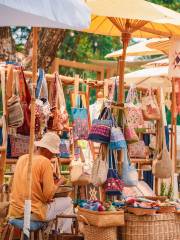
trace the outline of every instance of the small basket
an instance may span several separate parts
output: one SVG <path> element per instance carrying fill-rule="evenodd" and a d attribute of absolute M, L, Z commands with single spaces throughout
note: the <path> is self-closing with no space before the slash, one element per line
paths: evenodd
<path fill-rule="evenodd" d="M 156 208 L 147 208 L 133 207 L 127 207 L 127 211 L 134 214 L 138 216 L 148 215 L 152 215 L 156 214 L 157 210 Z"/>
<path fill-rule="evenodd" d="M 176 211 L 176 207 L 174 206 L 160 206 L 158 210 L 157 209 L 157 213 L 172 213 Z"/>
<path fill-rule="evenodd" d="M 117 227 L 103 227 L 91 226 L 88 221 L 84 216 L 80 215 L 79 216 L 79 220 L 80 218 L 83 222 L 82 232 L 84 236 L 85 240 L 93 240 L 97 239 L 110 240 L 116 240 L 117 238 Z"/>
<path fill-rule="evenodd" d="M 83 208 L 78 207 L 78 219 L 79 221 L 83 221 L 82 217 L 80 219 L 79 217 L 80 215 L 84 217 L 86 220 L 87 218 L 88 223 L 93 226 L 102 227 L 110 227 L 123 226 L 124 224 L 124 213 L 123 209 L 122 211 L 103 211 L 101 212 L 88 210 Z"/>

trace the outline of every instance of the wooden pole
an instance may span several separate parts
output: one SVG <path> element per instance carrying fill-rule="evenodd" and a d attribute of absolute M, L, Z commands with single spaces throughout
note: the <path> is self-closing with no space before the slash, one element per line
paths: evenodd
<path fill-rule="evenodd" d="M 119 103 L 123 103 L 124 101 L 124 79 L 125 65 L 126 53 L 127 49 L 131 36 L 131 34 L 125 31 L 125 32 L 122 33 L 123 50 L 122 56 L 120 56 L 119 61 L 119 97 L 118 99 Z M 128 22 L 127 20 L 127 24 L 126 28 L 128 29 Z"/>
<path fill-rule="evenodd" d="M 30 134 L 29 154 L 28 168 L 27 173 L 27 195 L 25 199 L 24 216 L 24 233 L 29 239 L 30 232 L 29 234 L 30 223 L 31 203 L 31 195 L 32 175 L 32 160 L 34 151 L 34 147 L 35 127 L 35 91 L 36 83 L 37 63 L 37 57 L 38 37 L 38 28 L 33 28 L 33 44 L 32 63 L 32 83 L 33 87 L 31 101 L 31 115 Z"/>
<path fill-rule="evenodd" d="M 35 133 L 34 135 L 35 129 L 35 92 L 36 82 L 37 64 L 37 50 L 38 34 L 38 30 L 37 28 L 33 28 L 33 46 L 32 65 L 32 78 L 33 90 L 31 100 L 31 119 L 30 132 L 30 136 L 29 155 L 28 170 L 27 177 L 28 189 L 28 193 L 27 195 L 28 199 L 31 199 L 31 176 L 32 164 L 32 160 L 34 149 L 34 139 Z"/>

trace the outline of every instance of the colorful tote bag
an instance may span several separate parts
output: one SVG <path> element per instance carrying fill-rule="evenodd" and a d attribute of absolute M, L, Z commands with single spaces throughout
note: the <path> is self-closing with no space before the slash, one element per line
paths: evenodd
<path fill-rule="evenodd" d="M 127 148 L 126 142 L 124 138 L 124 136 L 120 127 L 118 127 L 118 125 L 114 117 L 113 118 L 113 125 L 111 129 L 111 133 L 110 138 L 109 148 L 112 150 L 119 150 L 125 148 Z"/>
<path fill-rule="evenodd" d="M 81 102 L 83 106 L 83 104 L 81 100 L 80 96 L 78 96 L 76 107 L 72 108 L 73 126 L 73 134 L 74 140 L 87 140 L 88 138 L 88 116 L 87 109 L 83 107 L 85 106 L 80 107 L 80 102 Z"/>
<path fill-rule="evenodd" d="M 122 150 L 124 151 L 124 158 L 122 170 L 122 179 L 126 187 L 127 186 L 136 186 L 138 183 L 138 174 L 136 169 L 131 165 L 130 164 L 128 157 L 128 154 L 127 149 Z"/>
<path fill-rule="evenodd" d="M 151 88 L 149 91 L 148 89 L 147 95 L 143 97 L 142 98 L 142 104 L 143 116 L 145 120 L 160 120 L 161 116 L 159 107 L 157 101 L 157 100 Z"/>
<path fill-rule="evenodd" d="M 111 195 L 112 196 L 117 195 L 121 195 L 122 191 L 124 187 L 124 183 L 123 182 L 120 178 L 118 174 L 117 165 L 114 155 L 113 151 L 111 149 L 109 152 L 109 168 L 107 178 L 105 185 L 105 191 L 107 195 Z"/>
<path fill-rule="evenodd" d="M 88 138 L 88 140 L 90 140 L 94 142 L 103 143 L 109 144 L 110 140 L 111 129 L 112 123 L 111 112 L 109 108 L 107 107 L 105 107 L 101 113 L 98 119 L 94 119 L 92 123 L 92 124 Z"/>
<path fill-rule="evenodd" d="M 125 117 L 126 117 L 128 125 L 131 127 L 133 127 L 135 129 L 142 129 L 144 124 L 144 121 L 142 112 L 142 108 L 138 98 L 138 95 L 135 88 L 133 87 L 131 88 L 130 88 L 127 96 L 126 101 L 124 108 Z"/>

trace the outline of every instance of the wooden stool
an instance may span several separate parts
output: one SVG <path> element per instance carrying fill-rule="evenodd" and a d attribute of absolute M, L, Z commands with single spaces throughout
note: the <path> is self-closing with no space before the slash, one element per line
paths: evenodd
<path fill-rule="evenodd" d="M 20 231 L 20 236 L 21 234 L 20 240 L 25 240 L 26 238 L 23 233 L 23 228 L 21 227 L 22 228 L 17 227 L 17 225 L 12 223 L 8 223 L 5 227 L 2 233 L 2 237 L 1 240 L 6 240 L 4 239 L 12 240 L 14 239 L 15 229 L 19 229 Z M 43 224 L 41 227 L 36 229 L 32 229 L 32 231 L 30 228 L 30 239 L 28 240 L 45 240 L 49 238 L 46 238 L 45 233 L 44 235 Z M 23 224 L 23 220 L 21 220 L 22 222 Z"/>

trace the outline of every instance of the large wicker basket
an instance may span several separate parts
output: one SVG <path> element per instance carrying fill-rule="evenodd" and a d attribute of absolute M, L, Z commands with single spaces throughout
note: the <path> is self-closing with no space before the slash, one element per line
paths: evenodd
<path fill-rule="evenodd" d="M 180 212 L 178 213 L 176 213 L 175 216 L 175 239 L 173 240 L 179 240 L 180 238 Z"/>
<path fill-rule="evenodd" d="M 79 221 L 83 221 L 83 219 L 79 217 L 80 215 L 87 219 L 88 223 L 91 225 L 99 227 L 110 227 L 123 226 L 124 224 L 124 211 L 117 211 L 113 212 L 109 211 L 110 212 L 106 211 L 99 212 L 97 211 L 93 211 L 78 207 L 78 219 Z"/>
<path fill-rule="evenodd" d="M 126 215 L 125 213 L 125 226 L 121 228 L 121 236 L 123 240 L 174 240 L 175 238 L 175 214 L 158 214 L 147 216 L 135 216 L 137 215 L 127 213 Z"/>

